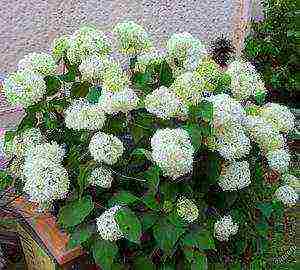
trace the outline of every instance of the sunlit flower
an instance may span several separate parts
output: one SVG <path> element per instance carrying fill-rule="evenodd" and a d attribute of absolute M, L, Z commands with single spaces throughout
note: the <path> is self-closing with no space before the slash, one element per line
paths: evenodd
<path fill-rule="evenodd" d="M 110 188 L 113 180 L 112 173 L 111 171 L 101 166 L 96 168 L 95 168 L 88 179 L 89 184 L 93 186 L 99 186 L 106 189 Z"/>
<path fill-rule="evenodd" d="M 191 223 L 198 219 L 199 213 L 198 209 L 194 202 L 186 198 L 183 197 L 178 200 L 176 207 L 178 215 L 179 216 L 185 221 L 189 223 Z"/>
<path fill-rule="evenodd" d="M 223 217 L 215 223 L 214 228 L 214 236 L 220 241 L 229 241 L 229 237 L 233 235 L 237 234 L 239 226 L 235 223 L 232 220 L 231 216 L 229 215 Z"/>
<path fill-rule="evenodd" d="M 296 204 L 299 196 L 298 197 L 298 193 L 293 188 L 288 185 L 285 185 L 280 187 L 276 190 L 275 195 L 276 199 L 280 201 L 284 204 L 288 206 L 292 206 Z"/>

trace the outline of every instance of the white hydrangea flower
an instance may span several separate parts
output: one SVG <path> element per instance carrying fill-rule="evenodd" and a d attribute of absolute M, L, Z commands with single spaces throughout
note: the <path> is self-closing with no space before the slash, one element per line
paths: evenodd
<path fill-rule="evenodd" d="M 98 231 L 102 239 L 110 241 L 116 241 L 124 237 L 124 236 L 118 224 L 115 219 L 115 215 L 121 208 L 122 207 L 117 205 L 107 210 L 97 218 L 96 222 Z"/>
<path fill-rule="evenodd" d="M 246 114 L 241 104 L 226 94 L 217 94 L 219 95 L 212 96 L 207 99 L 209 101 L 213 103 L 213 123 L 215 128 L 222 127 L 220 126 L 225 127 L 235 125 L 242 125 L 244 121 Z"/>
<path fill-rule="evenodd" d="M 117 92 L 111 92 L 103 90 L 98 102 L 98 106 L 103 109 L 105 113 L 110 114 L 115 114 L 119 112 L 123 112 L 124 113 L 128 112 L 137 108 L 139 101 L 139 99 L 136 93 L 131 88 L 127 87 L 126 87 L 121 90 Z"/>
<path fill-rule="evenodd" d="M 138 55 L 137 58 L 135 65 L 135 71 L 144 72 L 145 72 L 147 66 L 154 65 L 158 65 L 162 63 L 165 59 L 166 55 L 165 51 L 152 49 L 151 51 Z"/>
<path fill-rule="evenodd" d="M 102 128 L 106 120 L 105 113 L 98 105 L 90 104 L 86 99 L 80 98 L 73 101 L 71 105 L 65 110 L 65 122 L 67 127 L 71 129 L 78 130 L 84 129 L 91 130 L 97 130 Z"/>
<path fill-rule="evenodd" d="M 278 150 L 284 147 L 285 143 L 285 141 L 283 135 L 279 133 L 279 131 L 274 129 L 272 126 L 259 116 L 247 116 L 245 122 L 244 120 L 244 125 L 249 133 L 251 139 L 258 143 L 261 149 L 265 152 Z"/>
<path fill-rule="evenodd" d="M 196 73 L 188 72 L 186 72 L 175 79 L 175 80 L 169 89 L 175 93 L 176 95 L 184 104 L 189 105 L 197 105 L 203 98 L 202 94 L 205 89 L 203 87 L 203 83 L 204 83 L 203 79 L 199 78 Z"/>
<path fill-rule="evenodd" d="M 229 237 L 233 235 L 237 234 L 239 226 L 235 223 L 232 221 L 232 217 L 229 215 L 223 217 L 215 223 L 214 228 L 214 236 L 220 241 L 229 241 Z"/>
<path fill-rule="evenodd" d="M 181 197 L 178 201 L 176 207 L 178 216 L 182 218 L 185 221 L 189 223 L 191 223 L 198 219 L 199 213 L 199 211 L 196 205 L 193 201 L 183 197 Z"/>
<path fill-rule="evenodd" d="M 111 135 L 108 135 L 102 132 L 97 132 L 99 133 L 94 134 L 90 142 L 89 147 L 91 154 L 95 160 L 99 162 L 103 162 L 109 165 L 112 165 L 116 163 L 119 157 L 120 158 L 121 157 L 124 151 L 124 147 L 122 141 L 115 136 Z"/>
<path fill-rule="evenodd" d="M 63 35 L 63 36 L 56 38 L 53 40 L 51 48 L 52 48 L 52 54 L 55 60 L 57 61 L 62 58 L 67 51 L 69 47 L 69 38 L 67 35 Z"/>
<path fill-rule="evenodd" d="M 175 94 L 166 87 L 164 86 L 159 87 L 161 88 L 156 89 L 150 94 L 147 95 L 144 101 L 145 105 L 145 107 L 150 113 L 154 114 L 158 117 L 165 119 L 169 119 L 173 117 L 181 116 L 185 116 L 188 115 L 188 110 L 187 106 L 182 103 Z"/>
<path fill-rule="evenodd" d="M 233 97 L 239 100 L 245 100 L 254 95 L 258 92 L 265 92 L 266 90 L 263 82 L 260 76 L 253 65 L 249 62 L 239 61 L 241 60 L 234 60 L 228 67 L 226 73 L 230 75 L 231 79 L 231 85 L 232 93 Z"/>
<path fill-rule="evenodd" d="M 57 65 L 55 61 L 50 54 L 44 53 L 34 53 L 36 52 L 28 54 L 17 63 L 18 70 L 27 70 L 27 69 L 45 76 L 52 75 L 56 73 L 57 69 Z"/>
<path fill-rule="evenodd" d="M 122 53 L 128 54 L 130 55 L 134 54 L 138 54 L 142 52 L 146 52 L 153 48 L 152 41 L 150 37 L 143 27 L 136 23 L 132 21 L 129 21 L 125 22 L 121 22 L 116 25 L 113 30 L 113 31 L 117 38 L 118 48 Z"/>
<path fill-rule="evenodd" d="M 41 162 L 41 165 L 43 162 L 50 163 L 61 163 L 63 160 L 65 153 L 65 149 L 56 142 L 54 141 L 50 143 L 44 143 L 35 145 L 30 147 L 25 154 L 25 158 L 29 163 L 29 161 L 34 162 Z M 36 160 L 38 161 L 33 161 Z"/>
<path fill-rule="evenodd" d="M 67 57 L 71 64 L 75 65 L 80 64 L 82 60 L 91 55 L 96 55 L 103 56 L 108 54 L 111 50 L 111 46 L 108 39 L 104 33 L 104 32 L 97 30 L 95 27 L 86 26 L 82 27 L 69 37 L 69 47 L 67 50 Z"/>
<path fill-rule="evenodd" d="M 295 117 L 291 111 L 285 106 L 278 104 L 272 103 L 268 103 L 263 106 L 260 116 L 267 122 L 273 126 L 273 128 L 286 133 L 294 129 L 295 123 Z"/>
<path fill-rule="evenodd" d="M 277 150 L 267 153 L 268 164 L 270 168 L 271 169 L 280 172 L 286 172 L 288 169 L 290 161 L 290 155 L 287 150 L 282 149 L 278 149 L 280 150 Z"/>
<path fill-rule="evenodd" d="M 293 188 L 288 185 L 285 185 L 278 188 L 275 193 L 275 198 L 280 201 L 284 204 L 288 206 L 292 206 L 296 204 L 299 196 L 298 195 L 298 194 Z"/>
<path fill-rule="evenodd" d="M 194 37 L 188 32 L 184 32 L 180 33 L 174 33 L 167 42 L 167 49 L 169 58 L 174 58 L 178 60 L 179 64 L 183 64 L 188 70 L 194 70 L 200 62 L 201 58 L 207 55 L 207 51 L 204 45 L 200 40 Z"/>
<path fill-rule="evenodd" d="M 24 157 L 27 151 L 32 147 L 43 142 L 43 137 L 39 129 L 35 128 L 31 128 L 24 131 L 22 134 L 15 136 L 12 142 L 11 147 L 9 145 L 6 151 L 17 157 Z"/>
<path fill-rule="evenodd" d="M 187 138 L 188 134 L 185 130 L 180 129 L 176 129 L 172 130 L 167 128 L 167 129 L 158 130 L 151 139 L 152 157 L 154 161 L 162 170 L 164 175 L 169 177 L 174 180 L 181 176 L 191 172 L 193 169 L 193 162 L 194 148 L 191 143 L 189 138 Z"/>
<path fill-rule="evenodd" d="M 250 139 L 247 137 L 241 126 L 231 126 L 231 127 L 223 130 L 217 129 L 216 132 L 216 149 L 223 158 L 230 161 L 241 158 L 249 154 L 251 149 Z"/>
<path fill-rule="evenodd" d="M 221 187 L 223 191 L 231 191 L 243 189 L 251 184 L 251 177 L 249 163 L 246 161 L 242 161 L 240 162 L 233 162 L 229 164 L 225 167 L 223 172 L 221 172 L 221 175 L 218 182 L 219 186 Z"/>
<path fill-rule="evenodd" d="M 91 55 L 85 59 L 84 58 L 79 66 L 79 72 L 80 70 L 82 76 L 82 80 L 90 82 L 93 82 L 101 79 L 103 74 L 104 67 L 105 67 L 104 63 L 103 58 L 97 55 Z"/>
<path fill-rule="evenodd" d="M 110 170 L 105 168 L 101 166 L 102 167 L 98 167 L 93 170 L 89 178 L 88 179 L 89 184 L 93 186 L 99 186 L 106 189 L 110 188 L 113 180 L 112 173 Z"/>
<path fill-rule="evenodd" d="M 300 180 L 295 176 L 291 174 L 287 174 L 289 173 L 282 175 L 282 177 L 281 177 L 285 184 L 286 184 L 291 187 L 295 189 L 298 194 L 300 191 Z"/>
<path fill-rule="evenodd" d="M 54 200 L 66 198 L 69 189 L 70 183 L 66 169 L 62 165 L 58 163 L 52 162 L 46 159 L 42 158 L 38 158 L 28 159 L 26 157 L 24 167 L 24 172 L 25 180 L 24 191 L 30 196 L 29 200 L 41 204 L 49 203 Z"/>
<path fill-rule="evenodd" d="M 11 105 L 15 106 L 19 105 L 25 107 L 25 108 L 34 104 L 40 101 L 46 93 L 46 84 L 43 76 L 34 72 L 30 70 L 23 70 L 9 75 L 4 81 L 3 88 L 4 94 L 7 100 Z"/>

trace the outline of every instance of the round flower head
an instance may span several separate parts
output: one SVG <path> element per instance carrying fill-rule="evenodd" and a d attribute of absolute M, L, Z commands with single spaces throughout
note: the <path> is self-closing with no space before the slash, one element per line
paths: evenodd
<path fill-rule="evenodd" d="M 128 54 L 139 54 L 139 53 L 148 51 L 153 47 L 151 38 L 150 37 L 143 27 L 136 23 L 132 21 L 127 21 L 129 22 L 123 22 L 119 23 L 114 27 L 113 31 L 117 38 L 118 46 L 119 50 L 123 53 Z"/>
<path fill-rule="evenodd" d="M 202 44 L 200 40 L 194 37 L 189 33 L 188 32 L 184 32 L 182 33 L 174 33 L 167 42 L 167 46 L 168 56 L 171 58 L 176 58 L 180 65 L 181 64 L 188 66 L 193 66 L 193 67 L 197 66 L 200 61 L 198 60 L 207 55 L 206 47 Z M 196 60 L 196 64 L 190 64 L 194 62 L 195 62 L 195 58 Z M 190 65 L 184 62 L 189 61 Z"/>
<path fill-rule="evenodd" d="M 104 111 L 98 106 L 90 103 L 86 100 L 81 98 L 73 101 L 73 102 L 65 111 L 65 122 L 67 127 L 71 129 L 78 130 L 84 129 L 91 130 L 97 130 L 102 128 L 104 124 L 106 119 Z"/>
<path fill-rule="evenodd" d="M 183 197 L 179 199 L 179 200 L 177 203 L 177 214 L 185 221 L 189 223 L 191 223 L 198 219 L 199 213 L 198 209 L 194 202 L 186 198 Z"/>
<path fill-rule="evenodd" d="M 138 55 L 137 58 L 135 65 L 135 71 L 144 72 L 148 66 L 155 65 L 155 66 L 160 64 L 165 60 L 166 54 L 164 51 L 152 49 L 151 51 Z"/>
<path fill-rule="evenodd" d="M 156 131 L 156 132 L 151 139 L 152 157 L 155 162 L 162 170 L 164 175 L 170 177 L 174 180 L 181 176 L 191 172 L 193 169 L 193 161 L 194 149 L 190 141 L 188 134 L 185 130 L 181 129 L 167 129 L 169 128 Z"/>
<path fill-rule="evenodd" d="M 286 133 L 294 129 L 295 116 L 291 113 L 289 109 L 285 106 L 273 103 L 269 103 L 265 105 L 264 105 L 260 115 L 267 122 L 272 125 L 272 127 L 282 132 Z"/>
<path fill-rule="evenodd" d="M 65 54 L 67 51 L 69 47 L 69 37 L 66 35 L 64 35 L 60 37 L 54 39 L 52 43 L 52 54 L 55 60 L 57 61 L 61 59 Z"/>
<path fill-rule="evenodd" d="M 90 82 L 94 82 L 99 80 L 102 79 L 102 76 L 105 65 L 104 64 L 103 58 L 97 55 L 92 55 L 82 60 L 81 64 L 79 66 L 79 70 L 81 74 L 82 78 L 82 80 Z"/>
<path fill-rule="evenodd" d="M 151 113 L 156 115 L 158 117 L 164 119 L 169 119 L 173 117 L 182 116 L 186 116 L 188 113 L 188 108 L 181 102 L 177 96 L 166 87 L 164 86 L 160 86 L 162 87 L 155 89 L 152 93 L 147 95 L 144 101 L 146 110 Z"/>
<path fill-rule="evenodd" d="M 111 171 L 101 166 L 102 167 L 98 167 L 93 170 L 89 178 L 88 179 L 89 184 L 93 186 L 99 186 L 106 189 L 110 188 L 112 183 L 113 179 Z"/>
<path fill-rule="evenodd" d="M 25 107 L 25 108 L 38 102 L 41 100 L 46 92 L 46 84 L 44 80 L 42 75 L 36 73 L 30 70 L 23 70 L 12 74 L 4 80 L 3 90 L 8 102 L 14 106 L 19 105 Z"/>
<path fill-rule="evenodd" d="M 283 135 L 278 132 L 278 130 L 276 130 L 268 123 L 260 117 L 256 116 L 248 116 L 245 121 L 244 124 L 252 140 L 253 140 L 258 143 L 260 147 L 264 152 L 273 151 L 281 149 L 284 145 L 285 144 Z"/>
<path fill-rule="evenodd" d="M 55 74 L 57 69 L 57 65 L 55 61 L 50 54 L 44 53 L 30 53 L 20 60 L 17 66 L 18 66 L 18 70 L 27 70 L 27 69 L 45 76 L 51 75 Z"/>
<path fill-rule="evenodd" d="M 125 88 L 118 92 L 113 93 L 113 92 L 106 91 L 104 90 L 101 95 L 98 102 L 98 106 L 104 110 L 106 114 L 118 114 L 116 113 L 121 112 L 125 113 L 137 108 L 139 100 L 139 99 L 136 93 L 131 88 L 125 87 Z"/>
<path fill-rule="evenodd" d="M 270 152 L 267 154 L 268 164 L 270 168 L 271 169 L 282 173 L 287 171 L 289 166 L 290 160 L 290 154 L 285 150 L 283 149 L 279 149 L 281 150 L 277 150 Z"/>
<path fill-rule="evenodd" d="M 285 174 L 281 177 L 285 184 L 286 184 L 291 187 L 295 189 L 298 194 L 300 191 L 300 183 L 299 179 L 295 176 L 290 174 Z"/>
<path fill-rule="evenodd" d="M 122 208 L 119 206 L 115 206 L 107 210 L 97 218 L 96 223 L 97 221 L 97 228 L 99 233 L 102 238 L 102 239 L 110 241 L 116 241 L 124 237 L 124 236 L 118 224 L 115 219 L 115 214 Z"/>
<path fill-rule="evenodd" d="M 113 92 L 117 92 L 120 91 L 129 85 L 129 80 L 128 76 L 124 73 L 119 63 L 115 61 L 109 60 L 105 60 L 104 63 L 105 67 L 102 74 L 102 84 L 103 88 L 107 91 Z"/>
<path fill-rule="evenodd" d="M 90 142 L 89 147 L 91 154 L 95 160 L 99 162 L 103 162 L 109 165 L 113 165 L 117 162 L 118 158 L 122 156 L 124 149 L 124 147 L 122 141 L 116 137 L 112 135 L 108 135 L 102 132 L 97 132 L 99 133 L 94 134 Z"/>
<path fill-rule="evenodd" d="M 287 185 L 285 185 L 280 187 L 276 190 L 275 195 L 276 199 L 280 201 L 287 206 L 292 206 L 296 204 L 298 199 L 298 193 L 291 187 Z"/>
<path fill-rule="evenodd" d="M 231 78 L 231 85 L 232 93 L 233 97 L 239 100 L 243 100 L 247 99 L 252 96 L 253 96 L 258 92 L 266 92 L 265 87 L 263 82 L 259 75 L 255 69 L 255 67 L 251 65 L 251 63 L 238 60 L 231 62 L 225 74 L 229 74 Z"/>
<path fill-rule="evenodd" d="M 67 51 L 67 57 L 71 64 L 76 65 L 80 64 L 82 60 L 89 56 L 97 54 L 97 55 L 102 56 L 107 55 L 111 50 L 111 46 L 108 40 L 103 31 L 99 31 L 94 27 L 86 26 L 82 27 L 69 37 L 69 47 Z"/>
<path fill-rule="evenodd" d="M 215 128 L 217 128 L 221 126 L 226 127 L 234 125 L 240 125 L 243 123 L 245 116 L 245 112 L 243 108 L 239 102 L 231 98 L 229 95 L 225 94 L 219 94 L 208 98 L 208 102 L 209 101 L 213 103 L 213 123 Z"/>
<path fill-rule="evenodd" d="M 237 234 L 239 225 L 235 223 L 234 224 L 230 215 L 223 217 L 215 223 L 214 228 L 214 236 L 220 241 L 229 241 L 229 237 L 233 235 Z"/>
<path fill-rule="evenodd" d="M 172 85 L 170 86 L 170 90 L 175 93 L 178 98 L 185 104 L 188 106 L 189 105 L 197 105 L 201 100 L 203 98 L 202 93 L 204 91 L 203 84 L 203 80 L 200 78 L 194 73 L 191 72 L 187 72 L 183 74 L 176 78 Z"/>
<path fill-rule="evenodd" d="M 216 132 L 216 149 L 223 158 L 227 160 L 231 161 L 235 159 L 239 159 L 249 154 L 251 147 L 250 140 L 246 135 L 243 130 L 241 126 L 231 126 L 231 127 L 223 130 L 221 129 L 217 129 Z"/>
<path fill-rule="evenodd" d="M 12 142 L 12 145 L 10 149 L 11 153 L 17 157 L 24 157 L 27 151 L 32 147 L 43 142 L 43 137 L 39 129 L 35 128 L 31 128 L 24 131 L 22 134 L 15 136 Z"/>
<path fill-rule="evenodd" d="M 224 171 L 222 172 L 218 182 L 219 186 L 221 187 L 223 191 L 230 191 L 239 190 L 246 187 L 250 185 L 251 181 L 251 177 L 249 164 L 246 160 L 241 162 L 235 162 L 231 163 L 225 167 Z"/>

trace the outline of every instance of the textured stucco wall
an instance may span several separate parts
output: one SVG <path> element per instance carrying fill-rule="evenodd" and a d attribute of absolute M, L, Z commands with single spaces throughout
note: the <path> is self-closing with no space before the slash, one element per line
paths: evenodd
<path fill-rule="evenodd" d="M 232 36 L 233 30 L 234 18 L 239 15 L 240 11 L 241 0 L 61 0 L 0 0 L 0 73 L 5 74 L 14 71 L 17 61 L 29 52 L 38 51 L 49 51 L 50 43 L 56 35 L 71 33 L 82 24 L 91 23 L 105 30 L 110 30 L 115 23 L 128 18 L 133 19 L 142 24 L 152 34 L 159 45 L 163 45 L 171 33 L 181 31 L 188 31 L 204 40 L 208 40 L 222 33 Z"/>

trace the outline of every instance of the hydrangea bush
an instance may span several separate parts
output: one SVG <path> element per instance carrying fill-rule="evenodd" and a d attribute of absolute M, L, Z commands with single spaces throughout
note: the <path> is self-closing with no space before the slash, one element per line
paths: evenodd
<path fill-rule="evenodd" d="M 288 150 L 287 135 L 294 131 L 294 117 L 286 106 L 265 101 L 266 91 L 263 81 L 252 65 L 242 59 L 236 59 L 224 70 L 212 59 L 203 41 L 185 32 L 171 35 L 164 49 L 156 48 L 150 35 L 139 25 L 133 22 L 120 22 L 113 29 L 116 45 L 101 31 L 93 27 L 84 26 L 70 36 L 60 36 L 52 42 L 52 54 L 32 53 L 20 61 L 16 72 L 8 76 L 4 83 L 4 93 L 11 104 L 24 106 L 26 114 L 16 131 L 6 133 L 0 145 L 7 158 L 12 158 L 6 172 L 13 177 L 19 192 L 38 205 L 41 211 L 50 211 L 57 215 L 59 225 L 70 234 L 69 248 L 80 245 L 85 249 L 90 260 L 94 261 L 104 269 L 238 269 L 242 266 L 263 269 L 272 263 L 270 238 L 274 234 L 284 236 L 281 227 L 285 208 L 294 205 L 298 199 L 299 181 L 289 170 L 291 155 Z M 125 70 L 113 53 L 116 49 L 127 58 L 128 66 Z M 62 64 L 65 70 L 58 69 Z"/>

